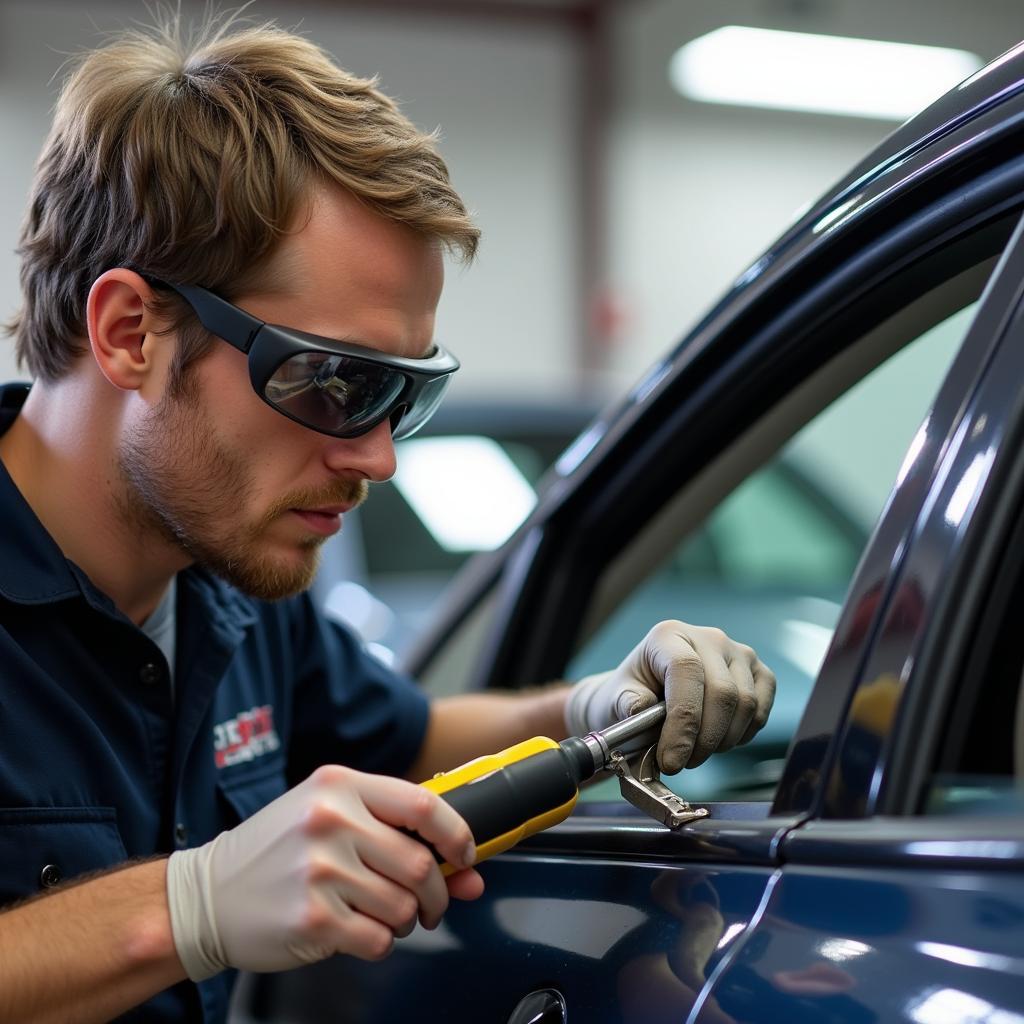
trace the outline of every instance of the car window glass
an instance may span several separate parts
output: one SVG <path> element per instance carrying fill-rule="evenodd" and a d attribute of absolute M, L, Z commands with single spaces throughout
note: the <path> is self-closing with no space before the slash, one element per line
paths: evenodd
<path fill-rule="evenodd" d="M 973 303 L 914 339 L 844 393 L 795 434 L 776 457 L 743 480 L 619 605 L 578 651 L 567 670 L 567 678 L 578 678 L 616 664 L 655 621 L 667 618 L 720 627 L 736 640 L 750 644 L 778 675 L 778 691 L 771 719 L 754 741 L 665 781 L 688 798 L 704 801 L 768 799 L 774 791 L 787 749 L 827 648 L 856 564 L 895 480 L 905 454 L 968 327 L 974 311 Z"/>

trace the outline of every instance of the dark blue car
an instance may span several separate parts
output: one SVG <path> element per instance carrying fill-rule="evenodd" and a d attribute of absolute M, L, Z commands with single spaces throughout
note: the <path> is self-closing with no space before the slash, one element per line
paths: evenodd
<path fill-rule="evenodd" d="M 711 814 L 674 832 L 635 811 L 602 783 L 568 821 L 482 866 L 488 892 L 476 903 L 454 905 L 436 932 L 416 931 L 385 962 L 369 965 L 338 958 L 291 975 L 247 979 L 238 1014 L 251 1020 L 617 1024 L 783 1022 L 1023 1024 L 1024 1001 L 1024 228 L 1024 47 L 981 71 L 896 132 L 794 226 L 618 408 L 599 418 L 562 457 L 530 519 L 501 550 L 472 560 L 410 665 L 431 690 L 519 686 L 568 675 L 598 652 L 607 660 L 625 653 L 618 625 L 631 603 L 662 593 L 661 616 L 716 623 L 745 640 L 728 616 L 733 600 L 759 587 L 763 605 L 794 600 L 794 581 L 806 581 L 804 605 L 765 610 L 772 629 L 817 638 L 824 655 L 792 736 L 767 735 L 749 767 L 762 781 L 740 794 L 708 777 L 694 793 Z M 779 466 L 813 448 L 817 473 L 833 469 L 875 503 L 869 537 L 856 560 L 845 556 L 809 519 L 794 521 L 772 490 Z M 723 583 L 713 608 L 679 607 L 665 582 L 712 566 Z M 691 545 L 729 520 L 742 493 L 753 511 L 743 550 Z M 686 771 L 672 785 L 689 796 Z M 808 430 L 829 441 L 808 447 Z"/>

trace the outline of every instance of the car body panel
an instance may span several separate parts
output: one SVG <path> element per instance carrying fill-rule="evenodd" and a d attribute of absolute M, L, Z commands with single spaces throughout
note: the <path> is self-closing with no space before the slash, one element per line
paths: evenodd
<path fill-rule="evenodd" d="M 684 1020 L 705 982 L 700 963 L 717 964 L 755 916 L 774 871 L 765 867 L 713 867 L 701 862 L 636 864 L 610 859 L 548 854 L 539 865 L 535 858 L 511 852 L 487 866 L 490 892 L 472 905 L 454 903 L 434 933 L 418 928 L 383 963 L 358 965 L 339 957 L 281 978 L 266 1014 L 283 1013 L 295 1024 L 322 1020 L 329 1005 L 331 1021 L 507 1021 L 519 1001 L 534 991 L 554 986 L 565 1000 L 569 1020 L 585 1018 L 596 1024 L 614 1024 L 626 1020 L 652 1021 L 647 1008 L 652 989 L 660 1001 L 666 984 L 673 989 L 673 1016 L 658 1019 Z M 681 969 L 691 984 L 679 988 L 673 980 Z M 303 993 L 314 992 L 320 997 L 307 1007 Z M 325 1004 L 323 993 L 338 993 L 338 1000 Z M 373 1007 L 364 1018 L 360 1007 Z"/>
<path fill-rule="evenodd" d="M 948 819 L 903 817 L 856 821 L 814 821 L 788 832 L 782 843 L 783 871 L 754 927 L 738 939 L 726 963 L 721 964 L 710 993 L 722 1010 L 743 1021 L 912 1021 L 1020 1020 L 1022 975 L 1021 936 L 1024 926 L 1024 839 L 1019 820 L 1005 818 L 952 822 Z"/>
<path fill-rule="evenodd" d="M 901 1021 L 930 1024 L 946 1021 L 1020 1021 L 1024 967 L 1020 939 L 1024 923 L 1024 878 L 1018 873 L 1000 875 L 999 883 L 976 872 L 914 868 L 832 866 L 813 867 L 787 865 L 753 931 L 740 940 L 727 966 L 717 976 L 699 1021 L 712 1022 L 714 1007 L 735 1020 L 754 1024 Z"/>

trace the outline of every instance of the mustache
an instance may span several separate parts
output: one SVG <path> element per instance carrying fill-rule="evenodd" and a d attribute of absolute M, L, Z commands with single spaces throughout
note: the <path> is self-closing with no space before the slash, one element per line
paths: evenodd
<path fill-rule="evenodd" d="M 365 479 L 351 480 L 339 479 L 321 487 L 304 489 L 291 492 L 275 502 L 264 516 L 264 524 L 268 525 L 283 514 L 293 508 L 305 508 L 343 504 L 355 507 L 363 503 L 368 495 L 369 485 Z"/>

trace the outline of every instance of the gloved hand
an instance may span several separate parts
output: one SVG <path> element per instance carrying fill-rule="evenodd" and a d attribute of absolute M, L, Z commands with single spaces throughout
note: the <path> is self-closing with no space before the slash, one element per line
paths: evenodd
<path fill-rule="evenodd" d="M 669 774 L 700 765 L 714 752 L 726 750 L 753 737 L 767 720 L 775 695 L 775 676 L 748 646 L 736 643 L 719 629 L 689 625 L 676 620 L 658 623 L 615 670 L 584 678 L 571 689 L 566 706 L 566 725 L 570 735 L 580 735 L 607 727 L 665 698 L 667 711 L 656 754 L 662 771 Z"/>
<path fill-rule="evenodd" d="M 433 844 L 451 864 L 469 866 L 476 857 L 469 826 L 441 799 L 424 788 L 398 779 L 365 774 L 334 765 L 326 766 L 245 821 L 200 848 L 174 852 L 168 862 L 167 889 L 175 948 L 191 980 L 200 981 L 229 966 L 263 972 L 288 969 L 342 952 L 373 961 L 390 953 L 394 937 L 409 934 L 418 918 L 426 928 L 437 927 L 450 897 L 474 898 L 482 893 L 482 880 L 474 870 L 459 871 L 445 880 L 428 846 L 397 830 L 399 826 L 414 831 Z"/>

